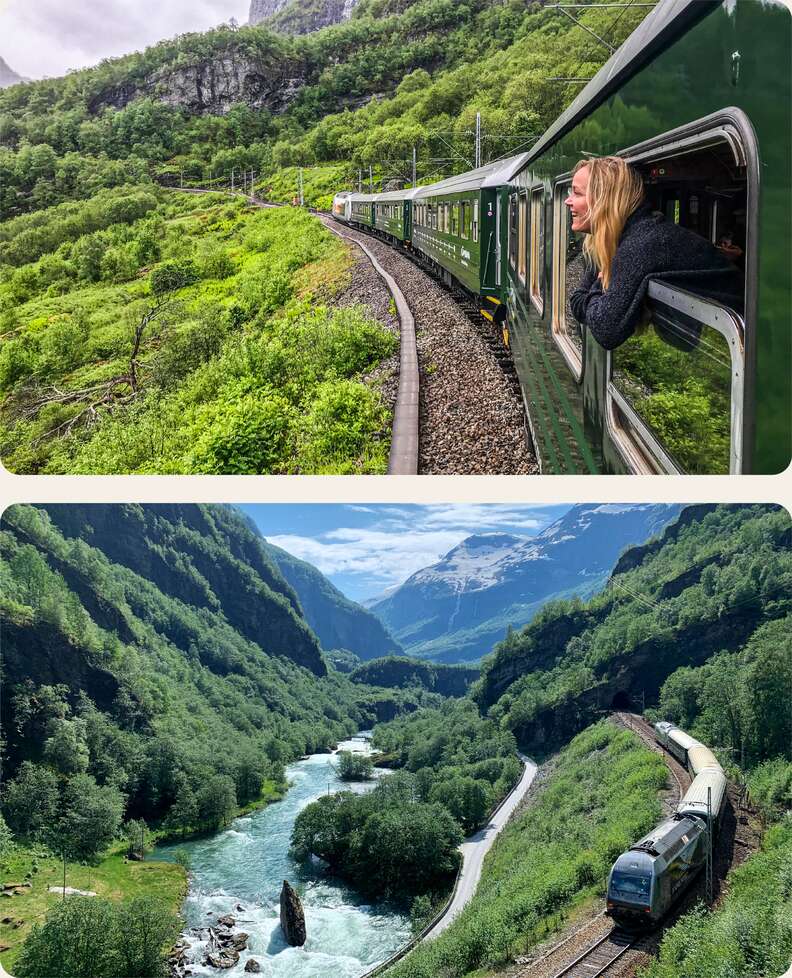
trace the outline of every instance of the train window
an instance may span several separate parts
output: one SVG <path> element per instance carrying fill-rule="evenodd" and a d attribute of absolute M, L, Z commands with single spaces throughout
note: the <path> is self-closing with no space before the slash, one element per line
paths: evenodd
<path fill-rule="evenodd" d="M 459 202 L 453 202 L 451 209 L 451 227 L 450 232 L 452 236 L 458 236 L 460 227 L 460 206 Z"/>
<path fill-rule="evenodd" d="M 518 239 L 518 276 L 521 283 L 525 284 L 527 276 L 527 212 L 528 204 L 526 194 L 521 194 L 519 198 Z"/>
<path fill-rule="evenodd" d="M 448 233 L 450 229 L 450 204 L 447 202 L 443 204 L 443 232 Z"/>
<path fill-rule="evenodd" d="M 511 194 L 509 200 L 509 263 L 512 269 L 516 269 L 517 261 L 517 243 L 518 221 L 518 199 L 516 194 Z"/>
<path fill-rule="evenodd" d="M 479 201 L 477 198 L 473 203 L 472 230 L 472 237 L 474 242 L 477 242 L 479 237 Z"/>
<path fill-rule="evenodd" d="M 569 299 L 582 280 L 586 268 L 582 250 L 583 236 L 571 231 L 571 214 L 564 201 L 568 195 L 571 181 L 566 179 L 556 185 L 554 193 L 554 207 L 552 281 L 552 312 L 551 327 L 554 338 L 577 380 L 581 380 L 583 359 L 583 339 L 581 325 L 572 314 Z"/>
<path fill-rule="evenodd" d="M 531 299 L 541 316 L 544 311 L 544 253 L 545 249 L 544 216 L 544 189 L 540 187 L 532 190 L 530 205 L 531 210 L 530 219 L 530 293 Z"/>
<path fill-rule="evenodd" d="M 471 203 L 467 201 L 462 203 L 462 218 L 461 235 L 463 239 L 469 239 L 471 230 Z"/>
<path fill-rule="evenodd" d="M 608 414 L 616 443 L 636 469 L 718 475 L 742 471 L 745 323 L 742 317 L 745 297 L 731 310 L 710 299 L 651 282 L 644 323 L 628 341 L 611 353 Z M 710 240 L 750 279 L 755 257 L 747 223 L 749 188 L 756 176 L 749 167 L 750 129 L 725 114 L 714 122 L 708 119 L 627 150 L 624 155 L 642 172 L 648 200 L 656 212 Z"/>
<path fill-rule="evenodd" d="M 438 205 L 434 204 L 430 204 L 430 219 L 431 227 L 434 231 L 438 229 Z"/>
<path fill-rule="evenodd" d="M 641 457 L 635 467 L 650 471 L 683 472 L 694 474 L 726 474 L 740 471 L 741 465 L 744 325 L 741 317 L 733 310 L 658 282 L 650 284 L 647 320 L 628 341 L 611 353 L 611 377 L 609 388 L 612 418 L 617 428 L 628 432 Z"/>

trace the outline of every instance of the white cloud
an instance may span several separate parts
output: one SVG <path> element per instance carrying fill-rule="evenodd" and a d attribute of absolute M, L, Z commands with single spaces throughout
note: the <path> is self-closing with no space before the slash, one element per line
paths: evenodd
<path fill-rule="evenodd" d="M 169 0 L 165 3 L 148 0 L 103 0 L 101 5 L 82 0 L 0 0 L 0 53 L 15 71 L 27 77 L 59 76 L 73 69 L 95 65 L 104 58 L 127 54 L 181 33 L 207 30 L 234 17 L 242 24 L 247 20 L 249 0 Z"/>
<path fill-rule="evenodd" d="M 532 535 L 548 524 L 548 514 L 527 507 L 466 504 L 415 507 L 383 506 L 371 507 L 348 505 L 347 510 L 377 514 L 378 519 L 366 527 L 337 527 L 312 537 L 297 534 L 267 535 L 270 542 L 314 565 L 326 575 L 352 575 L 369 579 L 375 588 L 401 583 L 418 570 L 433 564 L 470 535 L 498 530 Z"/>

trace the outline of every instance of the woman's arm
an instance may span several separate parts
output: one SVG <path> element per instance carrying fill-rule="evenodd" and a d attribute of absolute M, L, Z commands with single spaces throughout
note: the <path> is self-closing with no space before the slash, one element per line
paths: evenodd
<path fill-rule="evenodd" d="M 601 294 L 602 290 L 597 267 L 592 264 L 587 267 L 579 286 L 571 294 L 569 298 L 570 306 L 573 314 L 578 321 L 583 322 L 586 308 L 590 293 L 594 290 L 597 294 Z"/>
<path fill-rule="evenodd" d="M 586 325 L 600 345 L 609 350 L 617 348 L 631 336 L 639 319 L 646 292 L 646 280 L 652 273 L 652 268 L 640 250 L 620 246 L 614 257 L 609 288 L 604 292 L 599 281 L 584 292 L 585 281 L 573 295 L 571 302 L 573 312 L 578 320 Z"/>

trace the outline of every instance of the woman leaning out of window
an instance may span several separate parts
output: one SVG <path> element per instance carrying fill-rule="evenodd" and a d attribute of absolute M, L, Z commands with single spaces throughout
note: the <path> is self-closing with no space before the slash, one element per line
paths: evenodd
<path fill-rule="evenodd" d="M 565 203 L 571 210 L 573 232 L 585 233 L 584 251 L 588 260 L 588 269 L 579 287 L 571 294 L 570 303 L 574 316 L 587 326 L 596 340 L 607 349 L 616 349 L 632 335 L 640 319 L 650 279 L 657 279 L 740 310 L 742 306 L 742 275 L 728 257 L 700 235 L 666 220 L 654 212 L 646 201 L 640 174 L 618 156 L 581 160 L 575 168 L 570 194 Z"/>

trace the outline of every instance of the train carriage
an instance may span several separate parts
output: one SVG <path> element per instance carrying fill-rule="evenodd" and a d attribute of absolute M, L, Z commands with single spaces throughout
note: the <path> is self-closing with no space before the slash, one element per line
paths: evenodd
<path fill-rule="evenodd" d="M 471 293 L 484 299 L 491 297 L 498 302 L 504 297 L 500 228 L 501 218 L 501 189 L 508 173 L 515 169 L 527 154 L 522 154 L 418 189 L 412 200 L 413 224 L 413 247 L 430 261 L 447 281 L 455 280 Z"/>
<path fill-rule="evenodd" d="M 538 459 L 544 472 L 731 473 L 777 473 L 789 464 L 792 445 L 792 330 L 790 326 L 790 73 L 790 3 L 786 0 L 757 3 L 744 0 L 663 0 L 630 37 L 508 177 L 508 213 L 504 232 L 510 337 Z M 733 310 L 657 280 L 650 283 L 646 325 L 614 352 L 604 350 L 572 315 L 567 299 L 583 274 L 582 239 L 571 232 L 566 200 L 575 162 L 587 156 L 622 155 L 641 170 L 652 208 L 718 243 L 733 243 L 745 275 L 745 307 Z"/>
<path fill-rule="evenodd" d="M 378 195 L 374 206 L 374 228 L 398 244 L 403 245 L 410 243 L 412 231 L 411 208 L 411 199 L 418 192 L 415 190 L 400 190 L 383 193 Z"/>
<path fill-rule="evenodd" d="M 374 207 L 379 195 L 373 194 L 351 193 L 348 198 L 348 223 L 369 230 L 374 227 Z"/>

